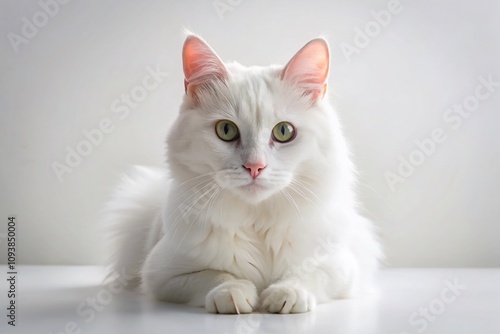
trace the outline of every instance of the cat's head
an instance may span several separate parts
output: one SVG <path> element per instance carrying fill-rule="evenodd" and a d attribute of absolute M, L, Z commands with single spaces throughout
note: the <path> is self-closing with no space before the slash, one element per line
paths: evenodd
<path fill-rule="evenodd" d="M 235 63 L 224 64 L 211 48 L 199 36 L 189 35 L 186 40 L 183 49 L 183 57 L 185 96 L 178 119 L 171 130 L 168 140 L 169 159 L 173 172 L 187 180 L 197 177 L 200 182 L 206 178 L 216 183 L 218 188 L 253 204 L 261 202 L 275 195 L 286 196 L 291 192 L 308 192 L 320 182 L 328 183 L 324 178 L 336 174 L 335 155 L 339 153 L 335 146 L 335 136 L 340 140 L 340 131 L 333 111 L 326 100 L 326 91 L 330 60 L 328 43 L 322 38 L 312 40 L 297 52 L 285 66 L 245 67 Z"/>

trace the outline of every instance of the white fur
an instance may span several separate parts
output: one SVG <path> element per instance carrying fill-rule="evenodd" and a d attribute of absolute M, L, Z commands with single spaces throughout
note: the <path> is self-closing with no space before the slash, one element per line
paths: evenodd
<path fill-rule="evenodd" d="M 270 312 L 290 313 L 310 311 L 319 302 L 350 296 L 367 291 L 377 267 L 381 252 L 371 222 L 357 214 L 354 190 L 355 175 L 337 117 L 326 96 L 313 103 L 294 84 L 280 80 L 281 66 L 246 67 L 234 63 L 226 65 L 228 76 L 226 82 L 210 81 L 210 88 L 198 91 L 196 100 L 186 95 L 176 122 L 170 131 L 167 142 L 169 174 L 141 168 L 125 181 L 110 206 L 110 219 L 115 225 L 117 242 L 112 263 L 114 270 L 121 272 L 124 268 L 141 282 L 145 291 L 160 300 L 206 307 L 209 312 L 232 313 L 247 313 L 260 307 Z M 298 131 L 295 139 L 287 144 L 270 144 L 270 136 L 273 126 L 282 121 L 292 122 Z M 225 142 L 218 138 L 214 129 L 215 122 L 222 119 L 232 120 L 240 129 L 241 137 L 238 144 Z M 248 186 L 253 180 L 242 165 L 256 159 L 266 159 L 267 166 L 255 181 L 259 186 Z"/>

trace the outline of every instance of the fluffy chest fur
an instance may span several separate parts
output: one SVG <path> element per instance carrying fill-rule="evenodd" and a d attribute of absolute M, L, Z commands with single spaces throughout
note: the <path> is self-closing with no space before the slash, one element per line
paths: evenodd
<path fill-rule="evenodd" d="M 304 259 L 313 255 L 318 239 L 330 232 L 325 221 L 324 215 L 318 214 L 318 207 L 293 194 L 272 197 L 264 204 L 253 206 L 228 193 L 222 194 L 215 192 L 203 196 L 212 199 L 197 204 L 198 198 L 194 195 L 198 190 L 192 190 L 165 210 L 165 215 L 171 217 L 173 212 L 177 212 L 177 219 L 164 219 L 165 234 L 170 243 L 164 258 L 172 258 L 172 274 L 185 270 L 188 265 L 191 271 L 210 269 L 225 271 L 233 274 L 238 277 L 245 277 L 252 281 L 259 290 L 300 266 Z M 181 202 L 186 197 L 192 199 L 187 203 Z"/>

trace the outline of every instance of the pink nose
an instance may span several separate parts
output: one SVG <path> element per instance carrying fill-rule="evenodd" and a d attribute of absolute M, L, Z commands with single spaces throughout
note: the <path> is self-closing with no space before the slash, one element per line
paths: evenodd
<path fill-rule="evenodd" d="M 249 172 L 253 179 L 257 178 L 257 177 L 267 165 L 263 162 L 258 162 L 256 163 L 248 163 L 243 166 Z"/>

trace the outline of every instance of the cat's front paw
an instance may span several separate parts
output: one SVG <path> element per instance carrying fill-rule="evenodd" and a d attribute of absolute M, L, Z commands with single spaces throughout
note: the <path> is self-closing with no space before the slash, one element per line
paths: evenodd
<path fill-rule="evenodd" d="M 294 313 L 302 313 L 312 311 L 316 304 L 314 296 L 304 289 L 295 285 L 284 283 L 278 283 L 270 286 L 261 293 L 261 307 L 271 313 L 279 313 L 283 314 Z"/>
<path fill-rule="evenodd" d="M 250 281 L 241 279 L 242 280 L 233 280 L 225 282 L 211 290 L 206 297 L 205 306 L 208 312 L 214 313 L 231 314 L 236 314 L 251 313 L 258 300 L 257 290 L 254 284 Z"/>

